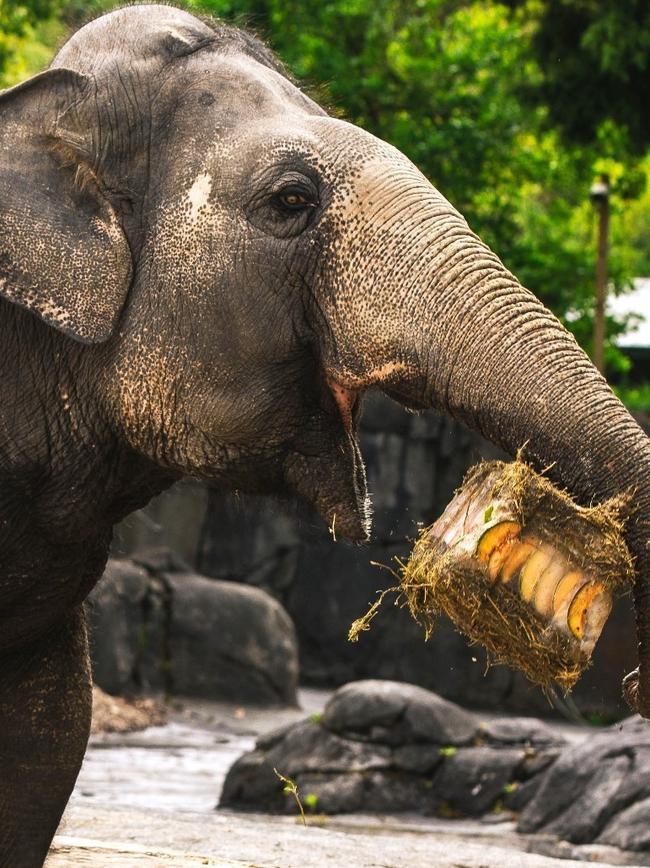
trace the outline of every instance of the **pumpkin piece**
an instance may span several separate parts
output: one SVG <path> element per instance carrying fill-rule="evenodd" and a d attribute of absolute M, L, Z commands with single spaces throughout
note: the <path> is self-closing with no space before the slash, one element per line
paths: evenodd
<path fill-rule="evenodd" d="M 508 558 L 514 546 L 517 546 L 519 540 L 515 537 L 508 537 L 505 542 L 496 548 L 491 555 L 488 564 L 488 577 L 493 583 L 497 581 L 500 572 L 505 562 Z"/>
<path fill-rule="evenodd" d="M 501 570 L 501 582 L 505 584 L 509 583 L 513 578 L 517 576 L 520 570 L 531 555 L 540 545 L 539 541 L 532 538 L 528 538 L 519 540 L 519 544 L 510 549 L 508 557 Z"/>
<path fill-rule="evenodd" d="M 549 564 L 554 554 L 553 548 L 548 545 L 541 545 L 531 556 L 523 567 L 520 573 L 519 591 L 521 598 L 527 602 L 531 602 L 534 594 L 535 588 L 543 572 Z"/>
<path fill-rule="evenodd" d="M 600 619 L 605 608 L 607 609 L 605 619 L 611 606 L 607 607 L 598 604 L 606 603 L 606 600 L 601 599 L 605 593 L 605 588 L 601 582 L 590 582 L 582 586 L 573 599 L 568 609 L 567 622 L 569 629 L 574 636 L 581 640 L 585 637 L 589 627 L 593 628 Z"/>
<path fill-rule="evenodd" d="M 533 599 L 533 603 L 534 607 L 540 615 L 546 619 L 551 619 L 553 612 L 553 603 L 556 589 L 567 569 L 567 564 L 565 559 L 556 553 L 556 556 L 542 573 L 535 587 Z"/>
<path fill-rule="evenodd" d="M 503 521 L 494 525 L 484 532 L 480 538 L 476 551 L 476 555 L 480 563 L 484 566 L 488 564 L 491 556 L 496 549 L 501 546 L 509 540 L 518 536 L 521 531 L 521 525 L 513 521 Z"/>
<path fill-rule="evenodd" d="M 580 570 L 570 570 L 561 578 L 556 587 L 553 602 L 553 612 L 556 616 L 566 604 L 567 609 L 570 603 L 566 602 L 571 600 L 579 588 L 588 581 L 587 576 Z"/>

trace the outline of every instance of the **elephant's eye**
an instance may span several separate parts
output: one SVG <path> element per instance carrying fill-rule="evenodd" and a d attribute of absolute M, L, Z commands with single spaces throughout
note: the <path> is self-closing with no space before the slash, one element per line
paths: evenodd
<path fill-rule="evenodd" d="M 306 230 L 318 217 L 320 202 L 319 190 L 316 182 L 305 173 L 293 170 L 283 172 L 272 184 L 261 184 L 258 192 L 246 207 L 247 219 L 255 226 L 265 232 L 278 238 L 294 238 Z"/>
<path fill-rule="evenodd" d="M 312 192 L 295 185 L 291 185 L 283 188 L 274 194 L 274 203 L 281 209 L 292 212 L 299 211 L 309 208 L 315 208 L 317 204 L 315 197 Z"/>

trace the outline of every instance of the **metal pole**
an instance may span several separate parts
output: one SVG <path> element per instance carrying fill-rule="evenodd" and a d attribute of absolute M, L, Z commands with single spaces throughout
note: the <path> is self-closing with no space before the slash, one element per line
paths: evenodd
<path fill-rule="evenodd" d="M 598 245 L 597 256 L 595 309 L 593 331 L 593 361 L 599 372 L 604 373 L 605 316 L 607 292 L 608 270 L 607 258 L 608 254 L 609 206 L 609 176 L 601 175 L 600 181 L 593 185 L 591 191 L 591 197 L 598 210 Z"/>

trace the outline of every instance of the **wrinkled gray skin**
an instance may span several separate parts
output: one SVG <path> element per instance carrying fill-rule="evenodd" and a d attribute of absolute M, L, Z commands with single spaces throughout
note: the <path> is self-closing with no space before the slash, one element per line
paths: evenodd
<path fill-rule="evenodd" d="M 83 28 L 61 50 L 49 71 L 0 96 L 0 451 L 0 866 L 40 865 L 76 777 L 89 731 L 89 681 L 80 604 L 103 570 L 113 523 L 185 474 L 227 489 L 298 494 L 313 502 L 339 535 L 362 541 L 369 525 L 364 473 L 355 435 L 361 392 L 377 387 L 410 408 L 441 407 L 512 452 L 527 441 L 527 455 L 538 467 L 553 464 L 552 474 L 584 503 L 635 488 L 638 511 L 628 537 L 638 561 L 637 604 L 642 682 L 630 681 L 628 694 L 648 716 L 648 550 L 650 503 L 650 449 L 646 438 L 566 331 L 475 236 L 461 217 L 401 153 L 354 126 L 328 116 L 289 81 L 267 49 L 250 37 L 164 6 L 136 6 L 112 13 Z"/>

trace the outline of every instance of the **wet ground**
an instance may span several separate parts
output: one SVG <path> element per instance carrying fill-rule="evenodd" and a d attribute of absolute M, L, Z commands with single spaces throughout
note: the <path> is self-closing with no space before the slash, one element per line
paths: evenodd
<path fill-rule="evenodd" d="M 324 691 L 301 691 L 301 709 L 263 710 L 192 701 L 172 710 L 168 724 L 139 733 L 93 735 L 79 779 L 46 868 L 70 868 L 88 865 L 127 868 L 141 866 L 263 866 L 267 868 L 365 868 L 369 866 L 423 868 L 575 868 L 589 862 L 598 864 L 650 866 L 650 857 L 641 857 L 602 847 L 575 847 L 544 836 L 517 836 L 513 821 L 496 816 L 486 821 L 445 820 L 404 815 L 382 816 L 349 815 L 311 819 L 307 829 L 296 818 L 215 811 L 225 773 L 241 752 L 251 749 L 258 734 L 321 710 L 328 696 Z M 573 740 L 588 738 L 589 730 L 561 725 L 562 735 Z"/>

